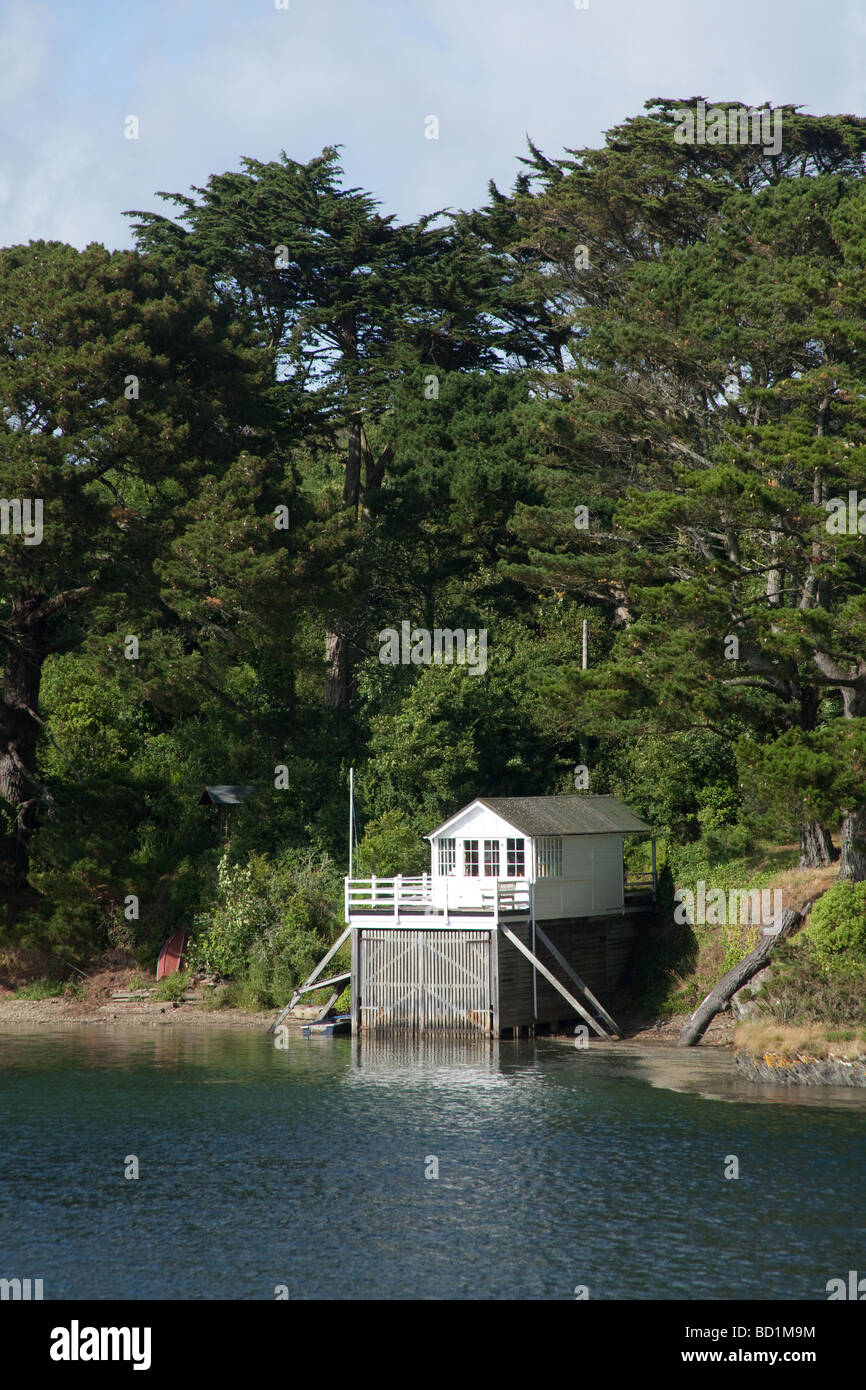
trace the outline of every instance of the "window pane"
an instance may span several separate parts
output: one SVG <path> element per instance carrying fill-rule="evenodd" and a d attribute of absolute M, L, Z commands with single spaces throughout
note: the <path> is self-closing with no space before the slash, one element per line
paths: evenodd
<path fill-rule="evenodd" d="M 492 876 L 497 877 L 499 873 L 499 840 L 484 840 L 484 870 L 485 876 Z"/>
<path fill-rule="evenodd" d="M 464 876 L 478 876 L 479 870 L 478 840 L 466 840 L 464 843 Z"/>
<path fill-rule="evenodd" d="M 456 842 L 454 838 L 445 838 L 439 841 L 439 875 L 454 875 L 456 871 Z"/>
<path fill-rule="evenodd" d="M 523 838 L 509 838 L 506 843 L 507 851 L 507 877 L 520 877 L 525 876 L 524 847 L 525 843 Z"/>
<path fill-rule="evenodd" d="M 562 842 L 561 837 L 552 837 L 540 837 L 537 843 L 537 869 L 539 878 L 557 877 L 562 875 Z"/>

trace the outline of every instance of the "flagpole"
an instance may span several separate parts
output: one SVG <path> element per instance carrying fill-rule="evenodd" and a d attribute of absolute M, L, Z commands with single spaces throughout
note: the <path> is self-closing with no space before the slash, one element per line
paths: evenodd
<path fill-rule="evenodd" d="M 349 878 L 351 879 L 353 871 L 354 826 L 353 785 L 353 768 L 350 768 L 349 779 L 349 869 Z"/>

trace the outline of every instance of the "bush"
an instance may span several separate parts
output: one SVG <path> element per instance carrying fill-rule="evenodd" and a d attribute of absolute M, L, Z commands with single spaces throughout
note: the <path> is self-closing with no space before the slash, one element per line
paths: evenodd
<path fill-rule="evenodd" d="M 341 885 L 329 857 L 325 856 L 316 864 L 311 855 L 301 856 L 290 851 L 274 863 L 258 854 L 244 866 L 230 864 L 227 850 L 219 864 L 219 899 L 213 911 L 195 918 L 200 931 L 189 949 L 192 968 L 237 978 L 239 985 L 238 999 L 249 1007 L 264 1008 L 283 1005 L 321 958 L 337 934 L 340 925 Z M 335 974 L 339 969 L 339 956 L 334 960 Z"/>
<path fill-rule="evenodd" d="M 781 942 L 774 952 L 769 980 L 763 983 L 754 996 L 760 1016 L 771 1018 L 780 1023 L 793 1025 L 817 1023 L 836 1025 L 858 1024 L 866 1021 L 866 966 L 851 967 L 845 974 L 838 970 L 827 971 L 806 928 L 795 940 Z"/>
<path fill-rule="evenodd" d="M 182 970 L 163 977 L 154 988 L 152 998 L 159 1001 L 174 1001 L 179 1000 L 189 986 L 191 975 L 190 970 Z"/>
<path fill-rule="evenodd" d="M 64 991 L 63 983 L 44 979 L 33 981 L 15 990 L 15 997 L 23 1000 L 39 1001 L 62 995 Z"/>
<path fill-rule="evenodd" d="M 358 861 L 360 875 L 364 877 L 372 876 L 393 877 L 399 874 L 418 875 L 430 870 L 430 849 L 413 828 L 406 814 L 400 810 L 389 810 L 369 823 L 359 846 Z"/>
<path fill-rule="evenodd" d="M 824 893 L 812 909 L 805 934 L 813 946 L 818 961 L 825 969 L 838 970 L 850 965 L 866 967 L 866 882 L 852 883 L 839 881 Z"/>

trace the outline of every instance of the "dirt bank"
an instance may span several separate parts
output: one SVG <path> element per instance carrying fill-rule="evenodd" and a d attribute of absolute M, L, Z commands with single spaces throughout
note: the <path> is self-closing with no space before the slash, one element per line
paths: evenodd
<path fill-rule="evenodd" d="M 18 998 L 17 988 L 44 974 L 35 962 L 22 958 L 24 953 L 5 959 L 0 981 L 0 1031 L 77 1023 L 89 1025 L 193 1026 L 264 1029 L 274 1020 L 277 1010 L 250 1012 L 236 1008 L 209 1009 L 204 1006 L 208 992 L 199 985 L 192 985 L 183 1001 L 175 1002 L 144 997 L 132 1000 L 116 999 L 115 995 L 133 992 L 147 996 L 148 990 L 139 970 L 123 952 L 109 952 L 84 973 L 69 976 L 78 983 L 79 993 L 68 993 L 37 1000 Z M 299 1026 L 305 1020 L 298 1018 L 291 1021 Z"/>

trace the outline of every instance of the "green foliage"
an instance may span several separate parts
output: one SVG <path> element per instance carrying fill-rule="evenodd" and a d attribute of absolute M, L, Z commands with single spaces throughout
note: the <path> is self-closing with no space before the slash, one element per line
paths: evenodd
<path fill-rule="evenodd" d="M 238 989 L 231 983 L 222 983 L 213 988 L 205 989 L 202 993 L 201 1008 L 206 1012 L 218 1011 L 230 1007 L 237 1006 Z"/>
<path fill-rule="evenodd" d="M 414 875 L 430 870 L 430 853 L 428 845 L 421 839 L 402 810 L 385 811 L 368 824 L 359 844 L 358 853 L 359 874 L 363 877 L 392 877 L 399 874 Z"/>
<path fill-rule="evenodd" d="M 15 991 L 15 997 L 22 999 L 37 1001 L 60 996 L 64 993 L 64 986 L 62 982 L 39 979 L 22 986 Z"/>
<path fill-rule="evenodd" d="M 356 767 L 363 873 L 423 872 L 429 861 L 422 834 L 474 796 L 571 792 L 575 765 L 590 767 L 590 792 L 618 794 L 660 831 L 660 862 L 681 886 L 760 887 L 797 858 L 778 848 L 809 818 L 835 829 L 863 797 L 866 589 L 862 536 L 829 533 L 823 499 L 866 490 L 866 179 L 866 121 L 785 111 L 785 151 L 769 158 L 754 146 L 682 147 L 672 140 L 678 102 L 660 99 L 609 132 L 601 146 L 551 159 L 532 146 L 508 195 L 492 185 L 487 207 L 399 226 L 365 190 L 344 188 L 335 146 L 307 162 L 250 160 L 169 201 L 176 219 L 137 213 L 135 254 L 38 242 L 0 252 L 4 299 L 0 317 L 1 493 L 45 499 L 43 544 L 0 547 L 0 629 L 5 661 L 0 758 L 0 926 L 9 940 L 83 952 L 122 945 L 148 968 L 169 931 L 196 923 L 195 960 L 235 979 L 216 993 L 251 1004 L 283 1002 L 339 931 L 348 767 Z M 488 631 L 488 668 L 388 666 L 378 660 L 379 631 L 401 623 Z M 670 1003 L 695 941 L 663 935 L 644 995 Z M 233 815 L 227 851 L 200 791 L 210 783 L 254 784 L 257 795 Z M 849 910 L 818 941 L 826 961 L 855 959 L 861 942 Z M 748 933 L 697 931 L 719 966 L 748 949 Z M 589 668 L 581 669 L 582 621 L 589 621 Z M 126 660 L 127 634 L 139 635 L 139 659 Z M 575 241 L 587 244 L 589 266 L 575 267 Z M 646 868 L 646 847 L 634 845 L 627 862 Z M 140 378 L 137 400 L 123 393 L 127 374 Z M 124 917 L 126 895 L 139 898 L 139 918 Z M 574 527 L 579 504 L 589 507 L 589 528 Z M 274 527 L 275 508 L 290 510 L 288 529 Z"/>
<path fill-rule="evenodd" d="M 232 864 L 227 851 L 219 863 L 217 899 L 213 910 L 196 917 L 197 934 L 190 947 L 191 967 L 240 978 L 246 988 L 248 1000 L 257 1008 L 285 1004 L 295 987 L 310 973 L 337 934 L 341 898 L 338 878 L 329 859 L 315 862 L 311 856 L 288 853 L 276 862 L 257 855 L 244 865 Z"/>
<path fill-rule="evenodd" d="M 834 971 L 866 967 L 866 882 L 836 882 L 813 905 L 805 934 L 813 947 L 816 959 L 825 968 Z"/>
<path fill-rule="evenodd" d="M 626 741 L 609 755 L 612 789 L 631 804 L 657 828 L 681 842 L 696 840 L 703 831 L 731 824 L 736 818 L 740 800 L 736 759 L 728 743 L 717 735 L 700 730 L 661 736 L 645 736 Z"/>
<path fill-rule="evenodd" d="M 179 1000 L 189 987 L 191 976 L 191 971 L 187 969 L 177 971 L 172 974 L 163 977 L 154 987 L 152 996 L 153 1000 L 172 1002 Z"/>
<path fill-rule="evenodd" d="M 683 981 L 694 968 L 698 956 L 699 944 L 693 928 L 687 923 L 677 924 L 673 915 L 672 880 L 668 871 L 663 870 L 659 876 L 656 921 L 652 929 L 640 936 L 630 988 L 631 1002 L 640 1012 L 650 1016 L 668 1016 L 679 1008 L 689 1007 L 683 1001 L 680 993 Z"/>
<path fill-rule="evenodd" d="M 782 1024 L 828 1023 L 844 1025 L 866 1023 L 866 969 L 862 961 L 847 960 L 844 968 L 828 970 L 818 948 L 807 929 L 796 938 L 781 943 L 774 952 L 770 979 L 761 985 L 754 996 L 760 1016 L 771 1018 Z"/>

